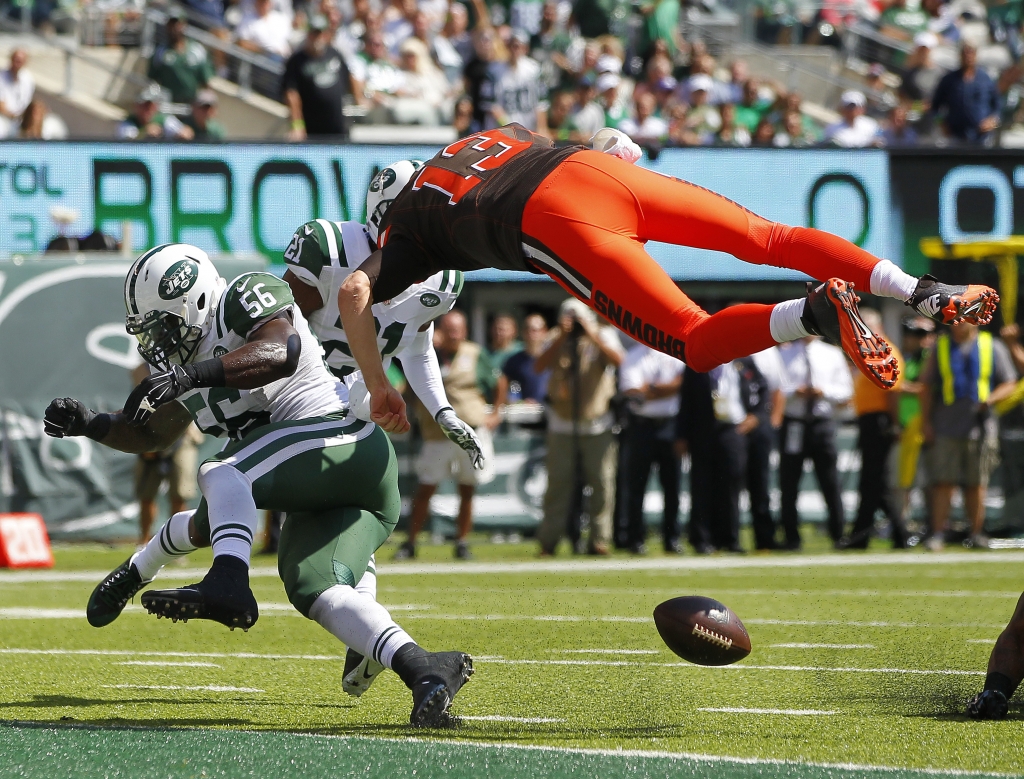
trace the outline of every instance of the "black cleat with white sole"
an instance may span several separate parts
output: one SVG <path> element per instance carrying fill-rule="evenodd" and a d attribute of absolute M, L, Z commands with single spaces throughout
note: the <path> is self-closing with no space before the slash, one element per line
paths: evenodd
<path fill-rule="evenodd" d="M 247 565 L 239 559 L 228 556 L 218 556 L 210 570 L 201 582 L 177 589 L 147 591 L 141 598 L 142 605 L 152 614 L 173 620 L 205 619 L 218 622 L 234 630 L 237 626 L 246 631 L 258 621 L 258 605 L 249 585 Z"/>
<path fill-rule="evenodd" d="M 966 712 L 970 718 L 983 720 L 994 720 L 1006 718 L 1008 711 L 1008 699 L 1001 691 L 989 689 L 976 695 L 967 703 Z"/>
<path fill-rule="evenodd" d="M 919 280 L 916 290 L 906 304 L 919 313 L 942 324 L 950 325 L 959 324 L 986 325 L 991 322 L 999 300 L 999 296 L 994 289 L 984 285 L 948 285 L 940 282 L 930 275 L 925 275 Z"/>
<path fill-rule="evenodd" d="M 138 571 L 129 558 L 100 582 L 90 596 L 87 607 L 87 620 L 93 627 L 102 627 L 111 623 L 120 615 L 127 604 L 152 579 L 144 581 Z"/>

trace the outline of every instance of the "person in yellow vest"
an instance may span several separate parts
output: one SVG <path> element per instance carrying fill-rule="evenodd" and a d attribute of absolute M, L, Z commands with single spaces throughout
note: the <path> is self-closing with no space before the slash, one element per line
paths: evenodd
<path fill-rule="evenodd" d="M 987 539 L 983 532 L 985 513 L 984 500 L 989 477 L 998 461 L 997 428 L 992 406 L 1010 395 L 1015 388 L 1016 376 L 1009 353 L 1004 344 L 974 325 L 958 324 L 939 336 L 922 378 L 928 390 L 921 395 L 923 437 L 931 446 L 928 456 L 928 472 L 933 489 L 932 504 L 932 533 L 926 544 L 931 551 L 943 549 L 953 490 L 959 485 L 962 490 L 966 517 L 970 523 L 970 536 L 965 546 L 987 547 Z"/>
<path fill-rule="evenodd" d="M 497 375 L 486 352 L 480 345 L 467 340 L 467 322 L 464 314 L 456 309 L 443 316 L 435 333 L 435 347 L 438 357 L 444 389 L 456 415 L 473 429 L 479 439 L 484 460 L 482 470 L 476 470 L 469 454 L 448 439 L 425 407 L 417 399 L 416 412 L 424 442 L 414 465 L 419 484 L 413 498 L 408 539 L 396 553 L 395 559 L 415 558 L 416 537 L 423 527 L 429 514 L 430 501 L 440 483 L 453 476 L 458 484 L 459 508 L 456 524 L 455 556 L 459 559 L 471 559 L 467 538 L 473 523 L 473 502 L 476 486 L 488 483 L 494 479 L 491 429 L 499 422 L 495 415 L 488 416 L 485 393 L 493 391 Z"/>
<path fill-rule="evenodd" d="M 901 429 L 898 458 L 897 503 L 902 519 L 906 521 L 909 508 L 910 492 L 917 478 L 920 455 L 924 440 L 922 432 L 922 421 L 920 397 L 927 389 L 920 380 L 934 345 L 934 322 L 924 317 L 917 316 L 905 318 L 902 323 L 903 371 L 900 382 L 899 413 L 899 425 Z"/>
<path fill-rule="evenodd" d="M 544 500 L 543 517 L 537 535 L 542 556 L 552 555 L 566 530 L 580 479 L 592 489 L 585 507 L 590 517 L 589 553 L 599 555 L 609 555 L 612 536 L 612 515 L 615 499 L 617 447 L 612 428 L 614 420 L 609 403 L 616 392 L 615 369 L 622 363 L 625 353 L 615 329 L 599 324 L 595 313 L 579 300 L 571 298 L 562 303 L 559 314 L 559 325 L 546 348 L 535 360 L 534 371 L 539 374 L 552 369 L 548 384 L 547 487 Z"/>
<path fill-rule="evenodd" d="M 906 548 L 907 536 L 898 506 L 894 503 L 890 488 L 889 471 L 889 455 L 899 427 L 899 405 L 902 375 L 890 391 L 881 389 L 858 371 L 853 378 L 853 399 L 858 425 L 858 446 L 861 456 L 861 467 L 859 477 L 859 505 L 857 515 L 849 535 L 840 540 L 839 549 L 866 549 L 873 530 L 877 511 L 881 509 L 891 524 L 891 539 L 894 548 Z M 875 332 L 884 335 L 882 317 L 876 310 L 862 308 L 861 313 L 866 324 Z M 893 356 L 903 365 L 903 356 L 894 345 Z"/>

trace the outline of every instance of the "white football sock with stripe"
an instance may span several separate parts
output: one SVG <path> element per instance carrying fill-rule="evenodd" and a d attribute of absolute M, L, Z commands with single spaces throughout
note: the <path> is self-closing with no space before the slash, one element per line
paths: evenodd
<path fill-rule="evenodd" d="M 872 270 L 870 278 L 870 293 L 877 295 L 894 298 L 904 302 L 908 301 L 916 291 L 919 279 L 906 273 L 889 260 L 880 260 Z"/>
<path fill-rule="evenodd" d="M 370 657 L 390 669 L 395 652 L 403 646 L 415 642 L 405 631 L 394 622 L 387 610 L 367 594 L 347 585 L 338 584 L 328 589 L 317 598 L 310 610 L 310 617 L 347 646 L 366 657 Z"/>
<path fill-rule="evenodd" d="M 356 585 L 355 589 L 359 592 L 367 595 L 376 601 L 377 593 L 377 581 L 375 571 L 375 558 L 372 554 L 366 571 Z"/>
<path fill-rule="evenodd" d="M 769 322 L 771 336 L 778 343 L 782 343 L 797 340 L 810 335 L 803 324 L 802 317 L 807 298 L 779 302 L 772 309 Z"/>
<path fill-rule="evenodd" d="M 150 540 L 143 549 L 133 555 L 130 560 L 135 566 L 144 582 L 152 580 L 163 566 L 178 557 L 186 555 L 198 548 L 192 544 L 189 534 L 189 523 L 196 510 L 190 510 L 174 514 Z"/>
<path fill-rule="evenodd" d="M 252 484 L 247 475 L 230 465 L 220 462 L 208 462 L 199 469 L 198 483 L 208 505 L 211 539 L 214 557 L 225 554 L 233 556 L 249 564 L 253 541 L 257 528 L 257 509 L 252 494 Z"/>

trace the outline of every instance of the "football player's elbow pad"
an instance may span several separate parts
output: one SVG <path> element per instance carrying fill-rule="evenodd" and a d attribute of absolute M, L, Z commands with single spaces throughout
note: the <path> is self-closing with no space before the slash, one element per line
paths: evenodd
<path fill-rule="evenodd" d="M 616 129 L 607 127 L 600 130 L 592 137 L 590 142 L 593 149 L 597 151 L 615 156 L 631 163 L 636 163 L 642 155 L 642 149 L 624 133 Z"/>

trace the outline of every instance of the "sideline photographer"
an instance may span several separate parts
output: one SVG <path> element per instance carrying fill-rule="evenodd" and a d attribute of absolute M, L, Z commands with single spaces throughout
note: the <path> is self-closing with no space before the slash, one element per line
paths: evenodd
<path fill-rule="evenodd" d="M 537 532 L 542 555 L 552 555 L 566 531 L 571 513 L 583 509 L 590 518 L 589 554 L 609 555 L 612 532 L 617 446 L 611 429 L 614 421 L 609 404 L 616 391 L 615 370 L 623 361 L 624 351 L 614 328 L 599 324 L 595 313 L 578 300 L 568 298 L 560 307 L 558 327 L 548 345 L 535 361 L 533 370 L 539 374 L 550 368 L 552 372 L 548 386 L 548 410 L 547 459 L 548 486 L 544 500 L 544 515 Z M 590 489 L 589 498 L 582 507 L 574 498 L 585 491 L 584 485 Z"/>

